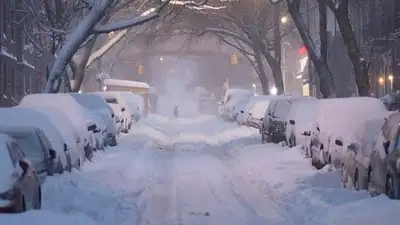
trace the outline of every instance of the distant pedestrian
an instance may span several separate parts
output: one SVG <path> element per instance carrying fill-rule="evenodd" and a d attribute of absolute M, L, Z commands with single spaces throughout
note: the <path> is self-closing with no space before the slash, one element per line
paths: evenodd
<path fill-rule="evenodd" d="M 178 106 L 175 106 L 173 112 L 175 118 L 179 117 L 179 111 Z"/>

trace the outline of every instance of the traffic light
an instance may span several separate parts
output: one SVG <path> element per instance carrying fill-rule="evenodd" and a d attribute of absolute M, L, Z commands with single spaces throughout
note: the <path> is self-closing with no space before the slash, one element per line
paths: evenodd
<path fill-rule="evenodd" d="M 231 63 L 232 65 L 236 65 L 238 63 L 236 54 L 234 54 L 236 53 L 232 54 L 231 59 Z"/>
<path fill-rule="evenodd" d="M 138 69 L 138 73 L 139 75 L 143 74 L 144 70 L 143 66 L 140 64 L 139 63 Z"/>

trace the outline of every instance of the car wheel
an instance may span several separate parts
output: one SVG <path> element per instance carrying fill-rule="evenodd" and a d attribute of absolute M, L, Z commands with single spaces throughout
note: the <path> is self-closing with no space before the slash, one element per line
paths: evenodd
<path fill-rule="evenodd" d="M 26 211 L 25 199 L 23 195 L 22 194 L 18 200 L 17 200 L 16 204 L 13 205 L 12 212 L 17 213 L 21 213 Z"/>
<path fill-rule="evenodd" d="M 116 146 L 117 145 L 116 136 L 114 135 L 111 140 L 109 145 L 112 146 Z"/>
<path fill-rule="evenodd" d="M 41 209 L 42 201 L 42 195 L 41 188 L 39 185 L 38 189 L 37 194 L 33 207 L 33 209 Z"/>
<path fill-rule="evenodd" d="M 355 190 L 358 190 L 356 191 L 360 190 L 359 177 L 359 173 L 357 168 L 356 168 L 354 176 L 354 184 Z"/>
<path fill-rule="evenodd" d="M 389 173 L 386 178 L 385 193 L 389 198 L 394 199 L 395 195 L 394 184 L 392 176 Z"/>
<path fill-rule="evenodd" d="M 344 163 L 342 163 L 340 172 L 341 174 L 341 179 L 342 187 L 345 188 L 346 188 L 347 180 L 346 176 L 345 171 Z"/>
<path fill-rule="evenodd" d="M 289 147 L 295 147 L 296 145 L 296 140 L 293 134 L 292 134 L 289 139 Z"/>

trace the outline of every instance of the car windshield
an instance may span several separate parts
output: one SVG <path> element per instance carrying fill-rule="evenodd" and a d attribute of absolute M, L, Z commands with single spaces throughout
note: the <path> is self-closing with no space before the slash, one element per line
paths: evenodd
<path fill-rule="evenodd" d="M 106 106 L 104 102 L 101 98 L 99 98 L 96 96 L 87 95 L 83 94 L 72 94 L 73 98 L 81 105 L 86 108 L 91 109 L 102 109 L 106 108 Z"/>
<path fill-rule="evenodd" d="M 33 159 L 31 158 L 38 159 L 43 159 L 44 157 L 44 153 L 40 141 L 36 135 L 34 134 L 29 134 L 25 135 L 17 135 L 12 137 L 14 137 L 21 148 L 23 152 L 28 158 Z"/>

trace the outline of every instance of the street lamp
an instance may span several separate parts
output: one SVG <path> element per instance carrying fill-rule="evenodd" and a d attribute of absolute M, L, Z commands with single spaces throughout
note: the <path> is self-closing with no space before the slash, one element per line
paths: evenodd
<path fill-rule="evenodd" d="M 383 86 L 384 80 L 383 76 L 382 78 L 381 76 L 379 79 L 379 83 L 382 87 Z"/>
<path fill-rule="evenodd" d="M 284 24 L 286 24 L 288 21 L 288 17 L 287 16 L 283 16 L 281 19 L 281 23 Z"/>
<path fill-rule="evenodd" d="M 277 95 L 278 91 L 278 89 L 274 86 L 270 88 L 270 94 L 273 95 Z"/>
<path fill-rule="evenodd" d="M 389 75 L 388 77 L 390 84 L 390 90 L 392 93 L 393 89 L 393 75 Z"/>

